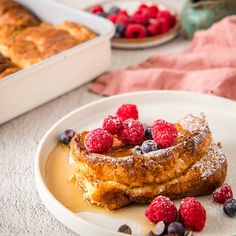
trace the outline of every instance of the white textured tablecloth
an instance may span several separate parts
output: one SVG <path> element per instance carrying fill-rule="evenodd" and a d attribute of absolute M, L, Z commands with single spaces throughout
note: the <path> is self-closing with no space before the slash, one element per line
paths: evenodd
<path fill-rule="evenodd" d="M 70 92 L 50 102 L 0 126 L 0 235 L 6 236 L 11 235 L 73 235 L 75 234 L 66 228 L 54 218 L 44 206 L 39 198 L 35 188 L 34 177 L 34 155 L 38 144 L 43 135 L 51 126 L 55 122 L 69 112 L 82 105 L 101 98 L 98 96 L 87 92 L 86 85 Z M 143 50 L 133 51 L 117 50 L 113 50 L 111 66 L 111 69 L 121 68 L 141 62 L 152 55 L 164 52 L 174 52 L 179 51 L 186 47 L 189 43 L 179 38 L 162 46 Z M 82 8 L 99 1 L 91 0 L 59 0 L 57 1 L 76 8 Z M 162 0 L 162 1 L 181 9 L 184 0 Z"/>

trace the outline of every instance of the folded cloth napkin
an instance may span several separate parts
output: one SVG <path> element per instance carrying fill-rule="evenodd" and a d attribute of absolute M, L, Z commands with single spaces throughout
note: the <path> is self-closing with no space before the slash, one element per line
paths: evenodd
<path fill-rule="evenodd" d="M 137 66 L 126 69 L 108 73 L 103 75 L 90 85 L 89 90 L 95 93 L 108 96 L 128 92 L 144 90 L 162 90 L 166 89 L 171 90 L 183 90 L 200 92 L 212 94 L 229 98 L 236 100 L 236 16 L 230 16 L 213 25 L 210 29 L 197 32 L 189 48 L 178 54 L 164 55 L 154 56 L 143 63 Z"/>

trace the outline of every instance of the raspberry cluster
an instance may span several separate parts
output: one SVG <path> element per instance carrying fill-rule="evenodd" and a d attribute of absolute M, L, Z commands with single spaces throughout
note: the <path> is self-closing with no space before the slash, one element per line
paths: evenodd
<path fill-rule="evenodd" d="M 109 115 L 104 119 L 103 123 L 102 128 L 91 131 L 87 136 L 85 140 L 85 146 L 89 152 L 95 152 L 99 153 L 108 151 L 112 147 L 113 139 L 114 134 L 123 144 L 132 145 L 142 145 L 132 149 L 134 155 L 138 155 L 146 153 L 157 150 L 160 148 L 166 148 L 172 146 L 175 142 L 177 138 L 178 134 L 174 124 L 168 122 L 163 120 L 157 120 L 153 122 L 152 126 L 148 126 L 147 124 L 143 123 L 138 120 L 139 116 L 138 110 L 136 104 L 123 104 L 118 108 L 115 116 Z"/>
<path fill-rule="evenodd" d="M 187 229 L 194 231 L 201 231 L 204 227 L 206 220 L 206 213 L 205 209 L 197 199 L 193 197 L 187 197 L 182 200 L 179 209 L 179 213 L 174 203 L 167 197 L 163 196 L 159 196 L 154 199 L 146 210 L 145 215 L 152 223 L 156 224 L 162 221 L 168 226 L 172 223 L 176 224 L 177 217 L 179 214 L 180 221 L 184 226 Z M 172 231 L 173 229 L 173 225 L 171 225 Z M 177 224 L 178 228 L 180 226 Z"/>
<path fill-rule="evenodd" d="M 160 10 L 157 5 L 151 5 L 149 6 L 145 4 L 141 4 L 133 14 L 128 14 L 128 12 L 119 8 L 115 6 L 112 7 L 106 12 L 101 5 L 97 5 L 91 8 L 90 11 L 92 13 L 104 17 L 108 19 L 114 23 L 116 28 L 116 32 L 114 36 L 116 38 L 142 38 L 150 36 L 154 36 L 162 34 L 167 32 L 176 25 L 176 16 L 172 14 L 167 10 Z"/>
<path fill-rule="evenodd" d="M 138 118 L 138 112 L 137 108 L 135 104 L 123 104 L 117 111 L 117 115 L 113 116 L 109 115 L 104 119 L 102 127 L 89 132 L 85 139 L 85 146 L 88 151 L 94 153 L 100 153 L 108 151 L 112 147 L 113 143 L 113 135 L 117 135 L 117 137 L 122 143 L 130 145 L 135 145 L 139 144 L 144 140 L 145 134 L 143 123 L 137 120 Z"/>

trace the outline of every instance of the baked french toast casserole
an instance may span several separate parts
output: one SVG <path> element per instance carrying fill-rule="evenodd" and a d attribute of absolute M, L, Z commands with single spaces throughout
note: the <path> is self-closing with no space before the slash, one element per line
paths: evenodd
<path fill-rule="evenodd" d="M 84 197 L 92 204 L 96 204 L 104 207 L 109 210 L 118 209 L 132 203 L 150 203 L 156 196 L 163 195 L 175 199 L 191 196 L 197 196 L 210 194 L 219 186 L 224 182 L 227 170 L 227 163 L 225 155 L 222 151 L 220 145 L 217 145 L 213 139 L 208 123 L 203 113 L 198 116 L 188 115 L 174 124 L 178 133 L 178 135 L 173 145 L 169 147 L 160 149 L 146 153 L 138 154 L 133 153 L 134 145 L 124 144 L 113 134 L 114 139 L 112 147 L 106 152 L 100 153 L 93 153 L 87 150 L 85 143 L 88 132 L 86 131 L 76 133 L 70 144 L 70 153 L 76 163 L 74 175 L 76 179 L 76 183 L 84 192 Z"/>
<path fill-rule="evenodd" d="M 82 25 L 74 22 L 69 21 L 61 22 L 61 24 L 55 25 L 47 22 L 43 22 L 32 12 L 24 6 L 13 0 L 0 0 L 0 61 L 0 79 L 21 69 L 23 69 L 59 53 L 75 46 L 81 43 L 96 37 L 96 34 Z M 2 66 L 2 61 L 4 61 L 4 65 Z"/>

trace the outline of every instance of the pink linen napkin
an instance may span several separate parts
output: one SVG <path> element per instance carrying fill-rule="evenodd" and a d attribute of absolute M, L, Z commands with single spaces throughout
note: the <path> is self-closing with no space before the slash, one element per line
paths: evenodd
<path fill-rule="evenodd" d="M 153 56 L 142 64 L 134 67 L 107 73 L 103 75 L 90 85 L 89 90 L 95 93 L 108 96 L 128 92 L 144 90 L 162 90 L 166 89 L 173 90 L 182 90 L 208 93 L 229 98 L 236 100 L 236 16 L 230 16 L 213 25 L 210 29 L 197 32 L 189 48 L 178 54 L 164 55 Z"/>

